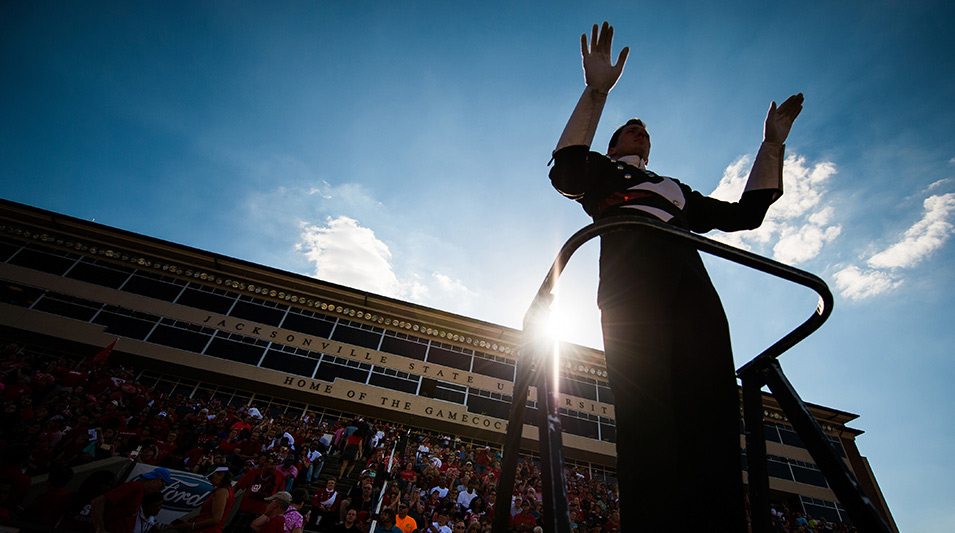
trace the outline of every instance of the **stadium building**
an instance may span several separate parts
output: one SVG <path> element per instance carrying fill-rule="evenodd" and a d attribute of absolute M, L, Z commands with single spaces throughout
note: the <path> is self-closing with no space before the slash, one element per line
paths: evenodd
<path fill-rule="evenodd" d="M 194 398 L 213 398 L 235 405 L 253 402 L 264 412 L 364 415 L 461 437 L 471 442 L 501 444 L 504 439 L 521 339 L 521 331 L 358 290 L 7 201 L 0 201 L 0 340 L 27 344 L 52 353 L 95 353 L 116 340 L 111 359 L 136 369 L 138 381 L 166 392 Z M 615 429 L 613 401 L 601 351 L 567 344 L 562 349 L 561 391 L 565 454 L 567 461 L 596 475 L 613 476 Z M 837 522 L 849 520 L 822 474 L 770 395 L 766 394 L 764 418 L 773 500 Z M 855 445 L 862 431 L 848 426 L 858 415 L 812 404 L 808 407 L 888 523 L 894 524 L 869 464 Z M 523 448 L 536 456 L 537 427 L 525 426 Z M 536 390 L 525 400 L 530 411 L 525 420 L 536 420 Z"/>

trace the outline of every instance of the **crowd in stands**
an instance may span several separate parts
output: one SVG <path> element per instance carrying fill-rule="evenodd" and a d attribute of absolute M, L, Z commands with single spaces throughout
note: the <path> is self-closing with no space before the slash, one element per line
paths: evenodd
<path fill-rule="evenodd" d="M 215 490 L 196 517 L 172 524 L 172 529 L 187 531 L 270 531 L 369 532 L 375 520 L 375 532 L 488 533 L 495 513 L 509 513 L 512 531 L 540 532 L 542 508 L 542 477 L 538 464 L 526 458 L 519 463 L 514 494 L 499 496 L 500 449 L 463 442 L 457 438 L 366 418 L 319 418 L 309 413 L 295 415 L 264 413 L 253 403 L 237 406 L 167 394 L 137 382 L 134 372 L 101 357 L 81 359 L 53 359 L 27 354 L 15 345 L 7 345 L 0 356 L 0 518 L 80 531 L 100 529 L 91 514 L 102 519 L 116 503 L 134 492 L 140 503 L 174 469 L 208 476 Z M 616 484 L 585 469 L 567 468 L 570 513 L 574 531 L 581 533 L 619 532 Z M 119 483 L 109 471 L 88 476 L 79 491 L 65 491 L 76 467 L 111 457 L 121 457 L 156 468 L 137 482 L 150 489 Z M 817 520 L 784 510 L 773 514 L 779 532 L 854 531 L 846 526 Z M 24 501 L 34 475 L 49 474 L 47 485 L 35 501 Z M 232 521 L 223 529 L 225 520 L 234 505 L 239 505 Z M 155 508 L 158 499 L 150 497 L 147 503 Z"/>

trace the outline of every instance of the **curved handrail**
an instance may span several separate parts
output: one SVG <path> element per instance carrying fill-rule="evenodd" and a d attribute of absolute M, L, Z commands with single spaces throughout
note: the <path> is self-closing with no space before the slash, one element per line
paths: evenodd
<path fill-rule="evenodd" d="M 515 376 L 512 403 L 502 461 L 502 474 L 498 489 L 500 494 L 510 494 L 514 487 L 514 479 L 525 406 L 523 399 L 527 394 L 536 363 L 540 372 L 545 366 L 552 373 L 552 359 L 539 360 L 539 356 L 544 350 L 542 343 L 550 342 L 541 333 L 542 318 L 548 314 L 557 280 L 569 259 L 578 248 L 593 238 L 608 232 L 625 230 L 634 226 L 642 226 L 666 233 L 689 242 L 699 250 L 811 288 L 819 295 L 819 302 L 814 313 L 804 322 L 739 369 L 736 374 L 741 375 L 751 369 L 755 370 L 768 363 L 818 329 L 832 312 L 833 297 L 824 281 L 812 274 L 740 249 L 735 248 L 644 216 L 618 216 L 600 220 L 582 228 L 569 238 L 563 245 L 528 310 L 523 320 L 524 341 Z M 549 391 L 548 380 L 542 378 L 538 394 L 538 408 L 548 412 L 547 419 L 540 422 L 546 429 L 541 430 L 542 448 L 556 449 L 549 454 L 551 484 L 563 484 L 561 465 L 560 434 L 554 391 Z M 564 497 L 556 498 L 545 485 L 545 500 L 551 498 L 552 508 L 545 513 L 550 521 L 550 529 L 558 533 L 570 532 L 566 521 L 569 517 Z M 492 530 L 497 533 L 507 530 L 509 513 L 495 514 Z M 554 440 L 545 444 L 543 439 Z"/>
<path fill-rule="evenodd" d="M 565 242 L 540 288 L 524 319 L 525 324 L 532 322 L 537 311 L 547 306 L 552 298 L 552 292 L 564 267 L 574 252 L 585 243 L 595 237 L 607 232 L 623 230 L 633 226 L 649 227 L 691 242 L 698 250 L 738 263 L 810 288 L 819 295 L 819 302 L 815 312 L 803 323 L 740 368 L 736 373 L 741 374 L 761 361 L 777 357 L 818 329 L 828 318 L 832 311 L 833 297 L 826 283 L 820 278 L 810 273 L 741 249 L 736 248 L 644 216 L 617 216 L 603 219 L 584 227 L 573 235 Z"/>

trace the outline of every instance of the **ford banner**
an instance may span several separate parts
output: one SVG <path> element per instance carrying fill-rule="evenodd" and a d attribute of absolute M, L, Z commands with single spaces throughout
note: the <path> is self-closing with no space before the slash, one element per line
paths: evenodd
<path fill-rule="evenodd" d="M 157 518 L 157 524 L 161 526 L 168 525 L 174 520 L 182 517 L 201 506 L 204 501 L 212 494 L 214 488 L 206 477 L 193 473 L 174 470 L 170 470 L 172 482 L 162 489 L 163 501 L 163 507 Z M 126 481 L 131 481 L 136 479 L 141 475 L 151 471 L 157 467 L 139 463 L 134 466 Z"/>

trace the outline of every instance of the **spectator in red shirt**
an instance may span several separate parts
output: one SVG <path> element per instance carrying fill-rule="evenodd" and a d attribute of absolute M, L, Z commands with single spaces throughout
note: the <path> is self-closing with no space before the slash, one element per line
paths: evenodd
<path fill-rule="evenodd" d="M 291 504 L 291 494 L 284 491 L 280 491 L 265 499 L 267 503 L 264 513 L 250 524 L 250 528 L 257 533 L 285 533 L 285 515 Z"/>
<path fill-rule="evenodd" d="M 171 483 L 171 477 L 169 471 L 164 468 L 157 468 L 152 471 L 142 475 L 137 479 L 123 484 L 94 499 L 91 503 L 90 513 L 96 533 L 131 533 L 136 524 L 142 503 L 145 495 L 161 491 L 163 487 Z"/>
<path fill-rule="evenodd" d="M 229 455 L 239 444 L 239 430 L 234 428 L 230 430 L 227 438 L 221 440 L 218 446 L 218 452 L 224 455 Z"/>
<path fill-rule="evenodd" d="M 478 473 L 482 474 L 486 472 L 487 468 L 490 463 L 490 456 L 491 452 L 490 447 L 485 447 L 484 449 L 479 451 L 476 458 L 476 463 L 475 467 Z"/>
<path fill-rule="evenodd" d="M 403 491 L 408 491 L 411 486 L 412 485 L 417 482 L 418 475 L 413 469 L 413 459 L 405 459 L 404 466 L 399 475 L 399 482 L 398 480 L 399 488 Z"/>
<path fill-rule="evenodd" d="M 246 418 L 241 415 L 238 415 L 238 420 L 230 427 L 230 431 L 235 430 L 237 435 L 241 434 L 241 432 L 245 429 L 251 432 L 253 426 L 248 422 Z"/>
<path fill-rule="evenodd" d="M 269 504 L 268 498 L 280 491 L 284 488 L 284 476 L 275 469 L 276 458 L 274 454 L 262 455 L 261 466 L 255 467 L 246 473 L 235 486 L 235 490 L 246 489 L 237 513 L 230 527 L 230 531 L 246 531 L 250 524 L 258 517 L 264 513 Z"/>
<path fill-rule="evenodd" d="M 159 456 L 158 460 L 161 461 L 170 455 L 178 446 L 178 431 L 168 431 L 165 441 L 157 443 L 159 451 Z"/>
<path fill-rule="evenodd" d="M 526 500 L 521 502 L 521 510 L 511 518 L 511 528 L 519 532 L 525 532 L 532 531 L 537 524 L 536 519 L 530 511 L 530 503 Z"/>
<path fill-rule="evenodd" d="M 620 531 L 620 516 L 618 510 L 613 510 L 610 515 L 610 517 L 607 521 L 602 528 L 604 532 L 616 532 Z"/>
<path fill-rule="evenodd" d="M 221 533 L 233 505 L 235 496 L 232 486 L 232 474 L 226 466 L 218 466 L 214 472 L 209 476 L 209 481 L 215 488 L 214 493 L 202 504 L 198 516 L 187 522 L 177 521 L 168 528 L 190 531 L 200 531 L 204 533 Z"/>
<path fill-rule="evenodd" d="M 251 434 L 247 440 L 241 442 L 241 447 L 244 454 L 247 454 L 248 458 L 254 457 L 261 453 L 264 449 L 264 443 L 261 436 L 261 432 L 257 430 L 252 430 Z"/>
<path fill-rule="evenodd" d="M 318 526 L 321 531 L 326 531 L 338 522 L 339 511 L 342 498 L 335 490 L 336 480 L 332 478 L 327 480 L 325 488 L 318 491 L 312 498 L 312 504 L 316 510 L 313 516 Z"/>

